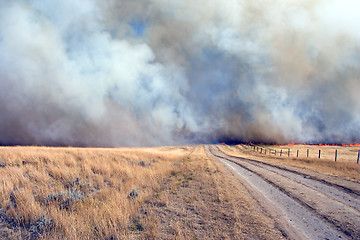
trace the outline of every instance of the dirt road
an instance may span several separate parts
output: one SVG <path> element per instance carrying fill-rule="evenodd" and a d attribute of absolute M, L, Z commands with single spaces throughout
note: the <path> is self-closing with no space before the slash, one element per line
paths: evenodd
<path fill-rule="evenodd" d="M 313 172 L 286 166 L 254 160 L 232 156 L 225 153 L 215 146 L 205 146 L 207 153 L 211 156 L 218 159 L 231 169 L 241 181 L 249 190 L 255 199 L 259 201 L 260 205 L 276 219 L 279 229 L 290 239 L 360 239 L 360 197 L 359 184 L 352 182 L 334 178 L 329 179 L 329 176 L 323 175 Z"/>

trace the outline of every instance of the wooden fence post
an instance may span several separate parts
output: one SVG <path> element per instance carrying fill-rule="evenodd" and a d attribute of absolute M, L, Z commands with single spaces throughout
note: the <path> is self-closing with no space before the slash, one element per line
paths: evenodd
<path fill-rule="evenodd" d="M 288 150 L 288 157 L 290 157 L 290 147 Z"/>
<path fill-rule="evenodd" d="M 299 150 L 297 150 L 297 157 L 299 157 Z"/>
<path fill-rule="evenodd" d="M 276 155 L 276 149 L 275 151 L 275 157 Z"/>
<path fill-rule="evenodd" d="M 282 156 L 282 148 L 280 151 L 280 156 Z"/>
<path fill-rule="evenodd" d="M 319 148 L 319 160 L 321 156 L 321 150 Z"/>
<path fill-rule="evenodd" d="M 359 164 L 360 154 L 360 149 L 358 153 L 357 164 Z"/>
<path fill-rule="evenodd" d="M 307 149 L 307 157 L 309 157 L 309 149 Z"/>
<path fill-rule="evenodd" d="M 337 160 L 338 150 L 336 148 L 335 153 L 335 163 Z"/>

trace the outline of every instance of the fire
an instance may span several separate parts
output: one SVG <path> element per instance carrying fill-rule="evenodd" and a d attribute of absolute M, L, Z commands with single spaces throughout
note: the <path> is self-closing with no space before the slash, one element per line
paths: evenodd
<path fill-rule="evenodd" d="M 297 143 L 292 142 L 285 145 L 289 146 L 298 145 L 304 145 L 321 146 L 336 146 L 353 147 L 359 147 L 360 145 L 360 143 L 358 142 L 346 144 L 345 143 L 339 144 L 312 144 L 302 143 L 298 143 Z M 357 140 L 359 140 L 358 138 Z"/>
<path fill-rule="evenodd" d="M 348 145 L 350 146 L 360 146 L 360 143 L 352 143 L 350 144 Z"/>
<path fill-rule="evenodd" d="M 310 144 L 303 142 L 305 143 L 296 143 L 292 141 L 290 143 L 284 144 L 281 146 L 290 146 L 303 145 L 320 146 L 330 146 L 337 147 L 335 146 L 352 147 L 360 147 L 360 140 L 360 139 L 356 139 L 358 142 L 351 143 L 347 144 L 346 143 L 338 144 L 326 144 L 328 143 L 321 144 L 323 143 L 315 144 Z M 251 142 L 247 143 L 252 146 L 255 145 L 267 145 L 265 144 L 259 143 L 255 144 Z M 282 145 L 280 144 L 273 144 L 272 145 L 276 146 L 280 146 Z M 220 143 L 223 144 L 225 143 Z M 240 143 L 239 145 L 241 145 Z"/>

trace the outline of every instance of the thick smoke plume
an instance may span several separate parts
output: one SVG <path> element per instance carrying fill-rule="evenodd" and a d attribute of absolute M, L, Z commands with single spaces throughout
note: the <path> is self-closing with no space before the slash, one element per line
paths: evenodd
<path fill-rule="evenodd" d="M 214 142 L 226 140 L 281 143 L 290 142 L 353 142 L 360 136 L 360 27 L 359 2 L 350 0 L 205 0 L 84 0 L 80 1 L 62 0 L 0 0 L 0 144 L 72 145 L 81 146 L 140 146 Z"/>

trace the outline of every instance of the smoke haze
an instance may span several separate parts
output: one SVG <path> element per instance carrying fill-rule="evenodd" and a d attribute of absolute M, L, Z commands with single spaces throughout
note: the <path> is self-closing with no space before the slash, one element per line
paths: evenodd
<path fill-rule="evenodd" d="M 255 0 L 251 1 L 241 0 L 118 0 L 85 0 L 79 1 L 61 0 L 0 0 L 0 144 L 99 146 L 144 146 L 231 141 L 252 141 L 273 143 L 300 142 L 351 143 L 360 137 L 360 27 L 359 2 L 350 0 Z"/>

